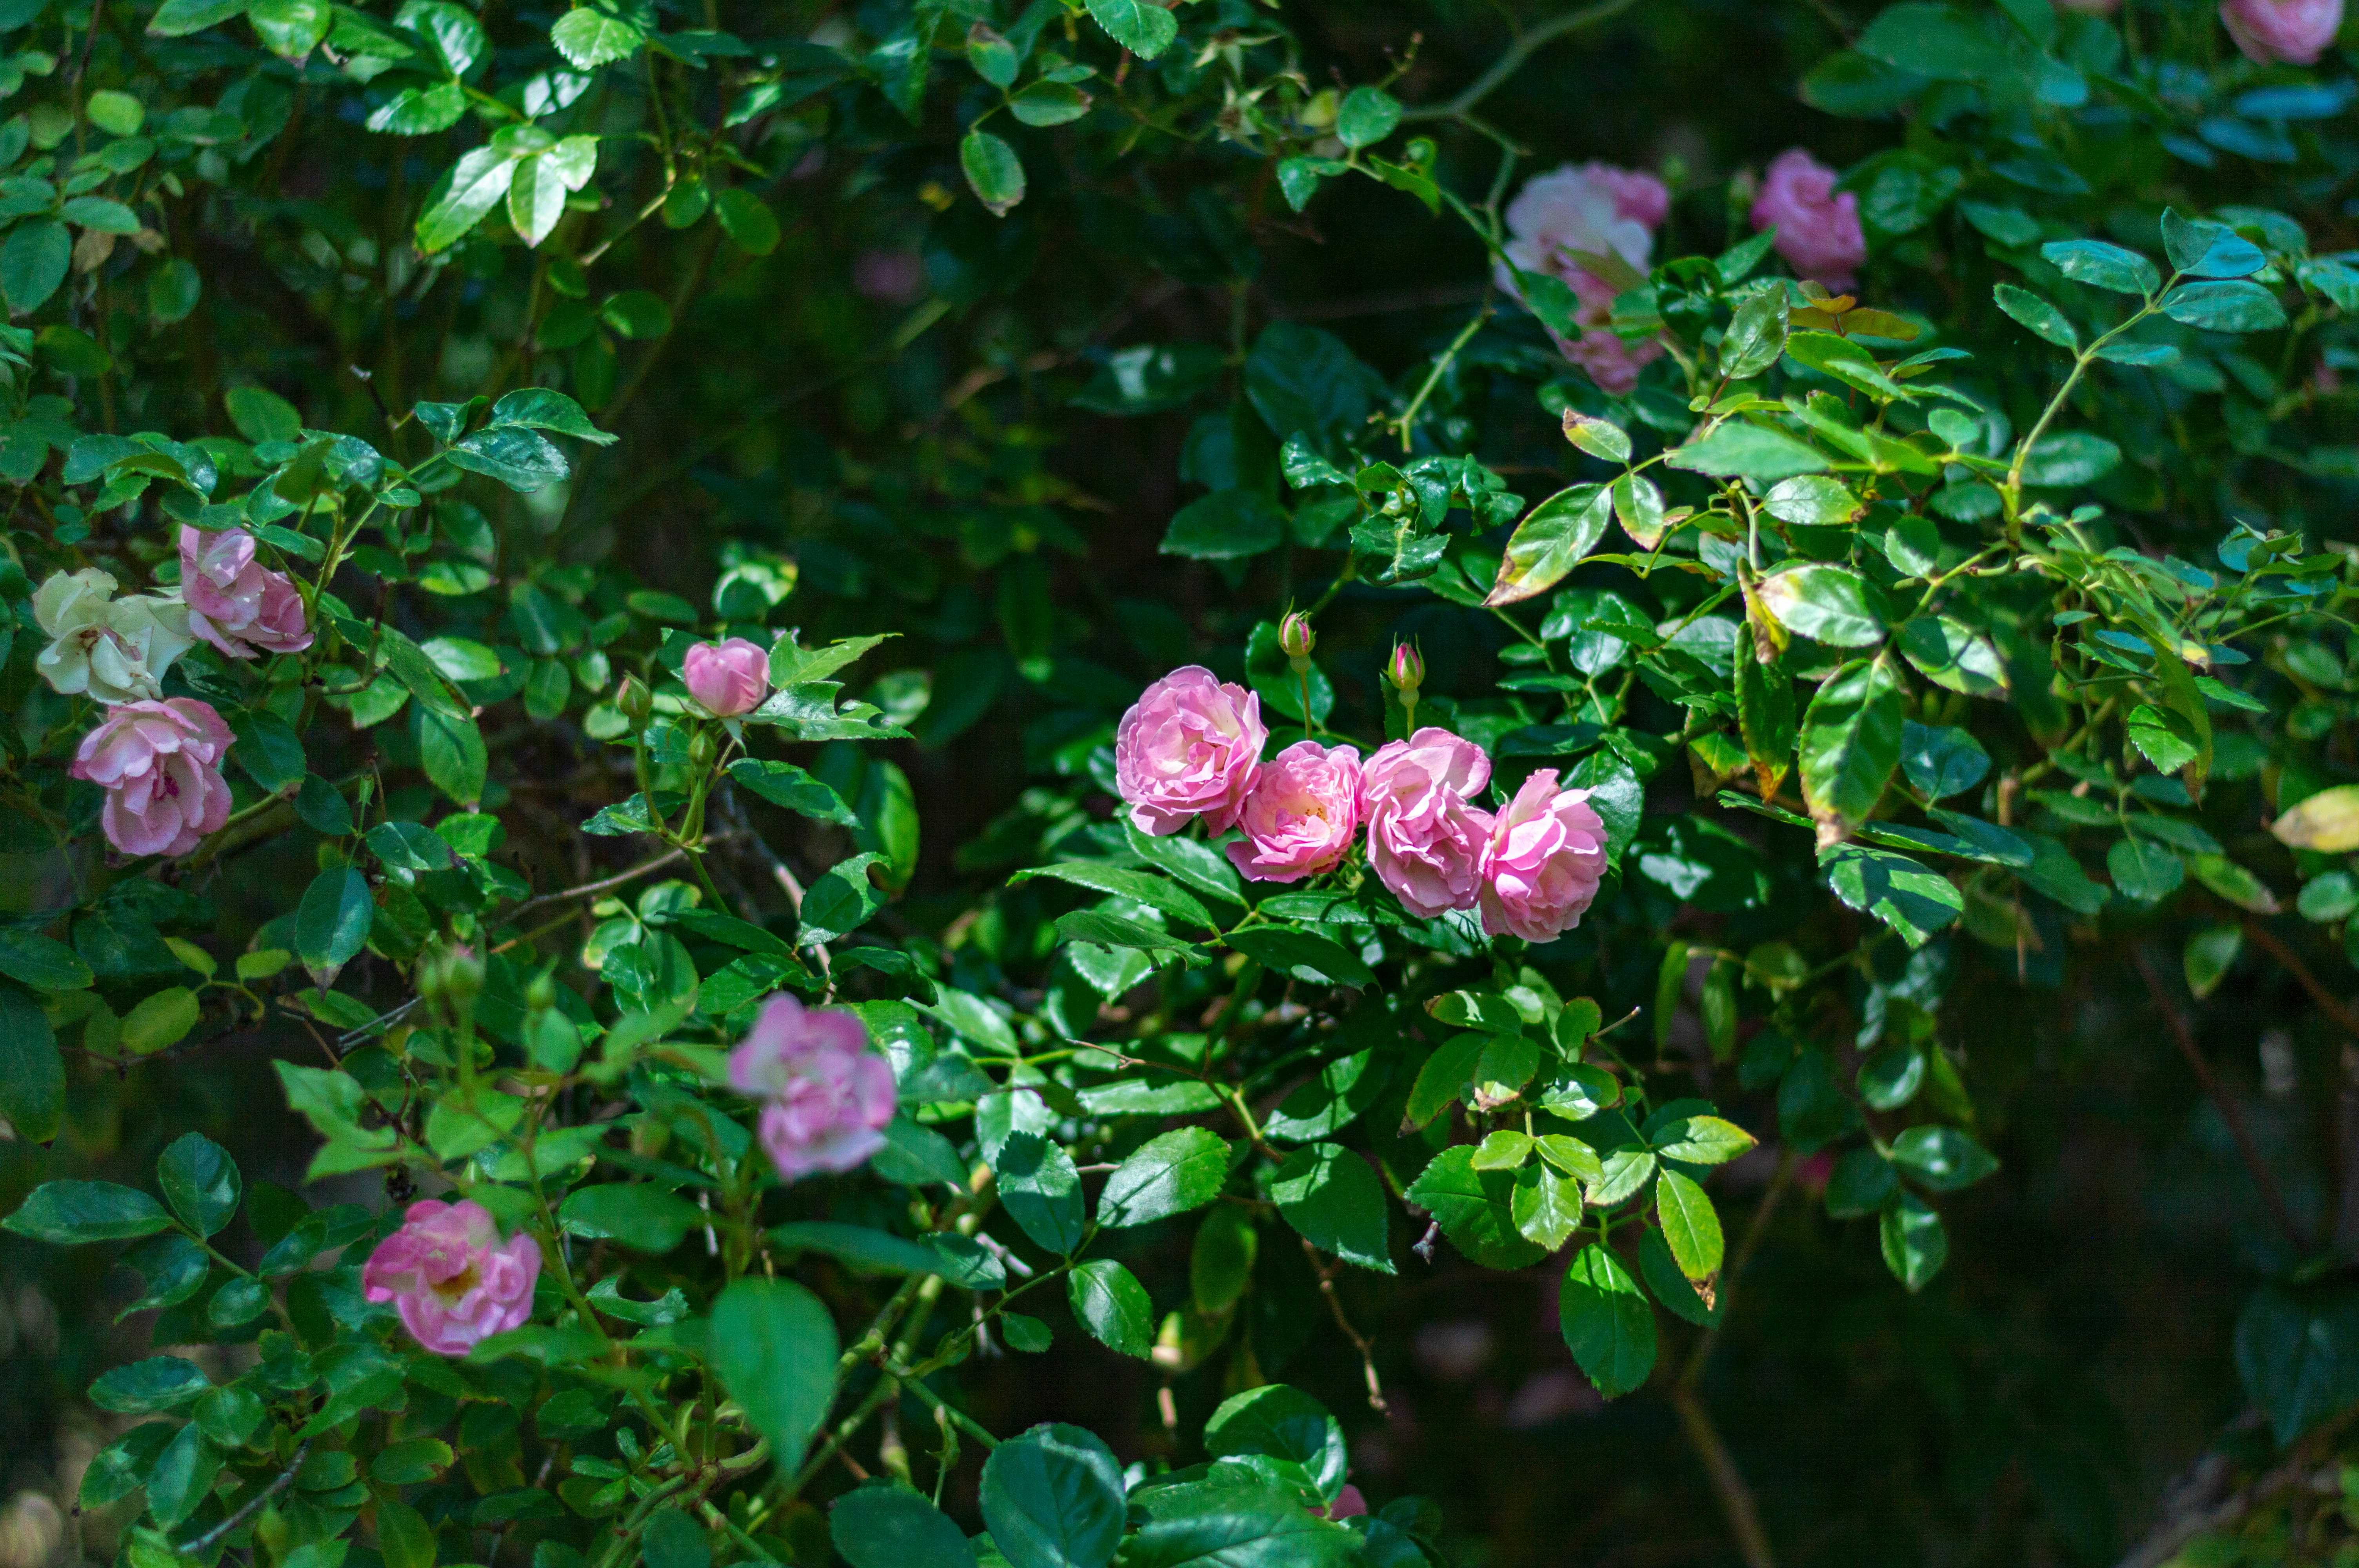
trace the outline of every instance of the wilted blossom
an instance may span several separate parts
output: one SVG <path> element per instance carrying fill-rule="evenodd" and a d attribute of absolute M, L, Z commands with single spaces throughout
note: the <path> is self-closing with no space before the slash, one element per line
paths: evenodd
<path fill-rule="evenodd" d="M 424 1349 L 446 1356 L 462 1356 L 489 1336 L 521 1326 L 530 1315 L 535 1283 L 543 1261 L 533 1238 L 521 1233 L 503 1242 L 492 1215 L 476 1202 L 424 1200 L 408 1208 L 403 1227 L 378 1245 L 364 1267 L 362 1278 L 364 1298 L 375 1303 L 393 1302 L 406 1328 Z"/>
<path fill-rule="evenodd" d="M 98 784 L 107 792 L 100 820 L 107 840 L 126 855 L 184 855 L 227 822 L 232 795 L 220 766 L 234 738 L 212 707 L 194 698 L 167 700 L 127 702 L 114 707 L 102 724 L 83 738 L 70 771 L 71 776 Z"/>
<path fill-rule="evenodd" d="M 1768 167 L 1749 214 L 1756 231 L 1777 225 L 1775 247 L 1799 276 L 1837 290 L 1848 290 L 1868 253 L 1854 192 L 1834 193 L 1836 171 L 1818 163 L 1806 149 L 1793 148 L 1778 156 Z"/>
<path fill-rule="evenodd" d="M 1234 825 L 1254 777 L 1267 734 L 1260 716 L 1259 697 L 1232 683 L 1222 683 L 1209 669 L 1189 665 L 1150 685 L 1123 718 L 1116 735 L 1115 756 L 1118 788 L 1138 829 L 1153 836 L 1177 834 L 1194 816 L 1202 815 L 1212 831 L 1222 833 Z"/>
<path fill-rule="evenodd" d="M 99 702 L 112 705 L 160 698 L 163 674 L 193 643 L 188 609 L 177 600 L 144 594 L 115 598 L 116 581 L 109 573 L 92 568 L 51 576 L 37 589 L 33 603 L 36 622 L 51 641 L 38 657 L 37 667 L 54 690 L 68 695 L 85 693 Z"/>
<path fill-rule="evenodd" d="M 183 524 L 179 536 L 182 597 L 187 605 L 190 632 L 232 658 L 252 658 L 256 649 L 279 654 L 300 652 L 312 644 L 300 593 L 288 578 L 256 562 L 255 540 L 243 529 L 229 529 L 209 534 Z"/>
<path fill-rule="evenodd" d="M 1291 883 L 1333 868 L 1348 851 L 1359 824 L 1360 759 L 1356 749 L 1349 746 L 1328 748 L 1308 740 L 1288 746 L 1258 770 L 1237 818 L 1245 838 L 1225 847 L 1228 859 L 1247 879 Z"/>
<path fill-rule="evenodd" d="M 860 1166 L 885 1145 L 881 1130 L 895 1116 L 896 1079 L 890 1062 L 867 1049 L 866 1029 L 856 1016 L 841 1009 L 807 1010 L 791 995 L 773 996 L 729 1059 L 730 1083 L 740 1091 L 766 1101 L 757 1125 L 760 1140 L 782 1177 L 789 1182 L 817 1172 L 846 1172 Z"/>
<path fill-rule="evenodd" d="M 1595 897 L 1606 867 L 1606 835 L 1602 820 L 1587 803 L 1589 790 L 1559 790 L 1556 770 L 1538 770 L 1528 776 L 1507 806 L 1497 815 L 1484 862 L 1480 904 L 1484 928 L 1489 935 L 1514 935 L 1534 943 L 1549 941 L 1575 925 Z"/>
<path fill-rule="evenodd" d="M 732 718 L 757 708 L 768 693 L 769 656 L 756 644 L 744 638 L 732 638 L 718 643 L 700 643 L 689 648 L 683 659 L 683 678 L 691 697 L 715 717 Z"/>
<path fill-rule="evenodd" d="M 1575 341 L 1556 338 L 1560 349 L 1608 393 L 1622 394 L 1635 386 L 1640 368 L 1664 351 L 1654 341 L 1630 346 L 1607 328 L 1615 289 L 1583 267 L 1573 253 L 1616 256 L 1642 274 L 1647 270 L 1654 234 L 1669 211 L 1669 192 L 1655 175 L 1595 163 L 1564 167 L 1529 180 L 1506 210 L 1506 220 L 1511 234 L 1496 273 L 1500 287 L 1521 300 L 1516 270 L 1554 276 L 1567 284 L 1582 302 L 1576 318 L 1583 330 Z"/>
<path fill-rule="evenodd" d="M 1482 884 L 1482 868 L 1493 825 L 1490 816 L 1469 803 L 1490 781 L 1490 762 L 1479 747 L 1444 730 L 1429 726 L 1379 749 L 1363 768 L 1362 813 L 1368 830 L 1368 862 L 1382 881 L 1415 914 L 1427 918 L 1475 905 Z"/>
<path fill-rule="evenodd" d="M 2249 59 L 2260 63 L 2280 62 L 2301 65 L 2313 64 L 2338 36 L 2343 17 L 2343 0 L 2222 0 L 2220 17 L 2235 44 Z"/>

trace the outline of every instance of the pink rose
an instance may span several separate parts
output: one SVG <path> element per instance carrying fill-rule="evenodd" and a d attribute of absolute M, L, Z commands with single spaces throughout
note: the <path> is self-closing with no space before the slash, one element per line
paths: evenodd
<path fill-rule="evenodd" d="M 403 1227 L 379 1244 L 363 1268 L 364 1294 L 372 1303 L 395 1302 L 404 1325 L 423 1348 L 446 1356 L 462 1356 L 484 1337 L 523 1325 L 531 1314 L 534 1285 L 542 1266 L 541 1252 L 530 1236 L 520 1233 L 503 1243 L 491 1213 L 472 1200 L 451 1204 L 427 1199 L 409 1207 Z"/>
<path fill-rule="evenodd" d="M 1234 684 L 1219 682 L 1209 669 L 1186 665 L 1149 686 L 1121 720 L 1114 747 L 1118 786 L 1135 824 L 1147 834 L 1160 836 L 1180 832 L 1191 817 L 1201 814 L 1216 834 L 1233 826 L 1254 778 L 1267 734 L 1260 716 L 1258 697 Z"/>
<path fill-rule="evenodd" d="M 190 697 L 127 702 L 112 708 L 104 722 L 86 735 L 69 771 L 73 777 L 95 784 L 108 792 L 102 814 L 102 827 L 109 842 L 126 855 L 185 855 L 228 820 L 232 793 L 219 768 L 234 741 L 232 732 L 211 705 Z"/>
<path fill-rule="evenodd" d="M 280 654 L 301 652 L 312 643 L 300 593 L 288 578 L 257 563 L 254 538 L 241 528 L 207 534 L 183 524 L 179 536 L 182 597 L 190 611 L 190 632 L 232 658 L 252 658 L 257 649 Z"/>
<path fill-rule="evenodd" d="M 1503 290 L 1521 300 L 1516 270 L 1554 276 L 1568 284 L 1582 303 L 1575 318 L 1583 329 L 1576 339 L 1554 338 L 1561 352 L 1587 372 L 1602 389 L 1619 395 L 1635 387 L 1640 368 L 1664 351 L 1654 341 L 1630 346 L 1607 328 L 1615 289 L 1581 265 L 1574 253 L 1617 256 L 1641 274 L 1647 270 L 1654 232 L 1669 211 L 1669 193 L 1656 176 L 1593 162 L 1581 167 L 1567 166 L 1527 181 L 1505 215 L 1512 235 L 1496 275 Z"/>
<path fill-rule="evenodd" d="M 1533 943 L 1548 942 L 1575 925 L 1593 900 L 1606 868 L 1605 829 L 1583 789 L 1559 790 L 1556 770 L 1539 770 L 1528 776 L 1508 806 L 1496 817 L 1484 861 L 1480 903 L 1484 928 L 1489 935 L 1513 935 Z"/>
<path fill-rule="evenodd" d="M 1795 148 L 1783 153 L 1769 165 L 1750 211 L 1750 222 L 1756 231 L 1777 226 L 1776 248 L 1799 276 L 1840 292 L 1853 287 L 1855 270 L 1866 259 L 1867 250 L 1854 193 L 1833 194 L 1836 171 L 1818 163 L 1806 149 Z"/>
<path fill-rule="evenodd" d="M 792 996 L 780 994 L 768 1000 L 748 1034 L 729 1057 L 730 1082 L 743 1093 L 766 1100 L 758 1123 L 759 1137 L 782 1177 L 790 1182 L 818 1171 L 848 1172 L 867 1162 L 886 1142 L 879 1130 L 892 1120 L 897 1105 L 894 1068 L 884 1056 L 866 1051 L 866 1029 L 855 1014 L 838 1009 L 808 1011 Z"/>
<path fill-rule="evenodd" d="M 1360 759 L 1356 749 L 1345 745 L 1329 749 L 1308 740 L 1290 745 L 1258 770 L 1237 818 L 1245 838 L 1226 847 L 1226 855 L 1246 879 L 1290 883 L 1333 868 L 1349 849 L 1359 824 Z"/>
<path fill-rule="evenodd" d="M 2238 48 L 2252 60 L 2265 64 L 2275 61 L 2301 65 L 2312 65 L 2337 38 L 2343 18 L 2343 0 L 2222 0 L 2220 17 Z"/>
<path fill-rule="evenodd" d="M 683 662 L 683 677 L 691 697 L 714 716 L 730 719 L 758 708 L 768 693 L 769 661 L 766 653 L 755 643 L 743 638 L 732 638 L 718 643 L 698 643 L 688 650 Z"/>
<path fill-rule="evenodd" d="M 1414 914 L 1427 918 L 1474 906 L 1480 891 L 1483 860 L 1493 826 L 1490 816 L 1469 803 L 1490 781 L 1490 762 L 1479 747 L 1443 730 L 1430 727 L 1419 730 L 1408 740 L 1389 742 L 1370 757 L 1362 773 L 1361 815 L 1368 828 L 1368 860 L 1379 878 Z"/>

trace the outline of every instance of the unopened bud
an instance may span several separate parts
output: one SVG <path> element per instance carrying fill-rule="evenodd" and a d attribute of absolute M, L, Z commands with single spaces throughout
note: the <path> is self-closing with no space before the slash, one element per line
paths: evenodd
<path fill-rule="evenodd" d="M 528 1011 L 544 1011 L 555 1006 L 556 989 L 552 976 L 545 972 L 535 975 L 528 983 L 526 993 L 526 1000 Z"/>
<path fill-rule="evenodd" d="M 1302 611 L 1288 611 L 1280 622 L 1277 636 L 1278 646 L 1289 658 L 1296 672 L 1300 673 L 1305 669 L 1315 644 L 1315 637 L 1309 615 Z"/>
<path fill-rule="evenodd" d="M 691 764 L 700 769 L 708 768 L 717 756 L 717 742 L 709 730 L 699 730 L 690 740 L 689 752 Z"/>
<path fill-rule="evenodd" d="M 421 958 L 415 975 L 419 994 L 431 1005 L 446 1007 L 454 1012 L 468 1010 L 484 988 L 485 965 L 469 946 L 438 946 Z"/>
<path fill-rule="evenodd" d="M 1426 666 L 1421 655 L 1412 644 L 1404 643 L 1396 645 L 1386 668 L 1387 678 L 1406 701 L 1411 701 L 1426 677 Z"/>
<path fill-rule="evenodd" d="M 653 715 L 652 695 L 645 684 L 634 676 L 626 676 L 616 693 L 615 705 L 635 730 L 644 727 Z"/>

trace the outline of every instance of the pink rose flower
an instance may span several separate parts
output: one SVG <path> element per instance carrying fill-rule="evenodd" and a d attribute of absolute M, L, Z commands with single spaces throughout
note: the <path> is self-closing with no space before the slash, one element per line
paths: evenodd
<path fill-rule="evenodd" d="M 1853 287 L 1856 268 L 1866 259 L 1867 250 L 1854 193 L 1833 194 L 1836 171 L 1818 163 L 1806 149 L 1795 148 L 1783 153 L 1769 165 L 1750 211 L 1750 222 L 1756 231 L 1777 225 L 1776 248 L 1799 276 L 1840 292 Z"/>
<path fill-rule="evenodd" d="M 95 784 L 108 792 L 100 820 L 107 840 L 126 855 L 185 855 L 228 820 L 232 793 L 221 772 L 221 762 L 234 741 L 232 732 L 212 706 L 191 697 L 125 702 L 111 708 L 104 722 L 86 735 L 69 771 L 73 777 Z"/>
<path fill-rule="evenodd" d="M 1366 762 L 1362 773 L 1361 815 L 1368 828 L 1368 860 L 1379 878 L 1414 914 L 1426 918 L 1474 906 L 1480 891 L 1483 861 L 1493 827 L 1491 816 L 1468 803 L 1490 781 L 1490 762 L 1479 747 L 1440 728 L 1419 729 L 1408 740 L 1388 742 Z"/>
<path fill-rule="evenodd" d="M 477 1203 L 424 1200 L 409 1207 L 403 1227 L 379 1244 L 363 1269 L 364 1294 L 372 1303 L 394 1302 L 404 1325 L 422 1347 L 443 1356 L 462 1356 L 489 1336 L 521 1326 L 530 1315 L 534 1286 L 542 1265 L 541 1252 L 531 1237 L 521 1233 L 503 1242 L 494 1217 Z"/>
<path fill-rule="evenodd" d="M 256 649 L 281 654 L 301 652 L 312 643 L 301 596 L 289 579 L 257 563 L 253 536 L 240 528 L 207 534 L 183 524 L 179 536 L 182 597 L 189 609 L 190 632 L 233 659 L 253 658 Z"/>
<path fill-rule="evenodd" d="M 1259 769 L 1237 817 L 1245 838 L 1226 847 L 1227 856 L 1244 876 L 1252 880 L 1290 883 L 1334 868 L 1350 848 L 1359 825 L 1360 758 L 1356 749 L 1346 745 L 1329 749 L 1308 740 L 1288 746 Z"/>
<path fill-rule="evenodd" d="M 730 1082 L 743 1093 L 766 1100 L 757 1125 L 760 1139 L 783 1179 L 790 1182 L 818 1171 L 844 1172 L 857 1168 L 885 1145 L 881 1130 L 896 1114 L 896 1082 L 892 1065 L 884 1056 L 866 1050 L 867 1032 L 857 1016 L 841 1009 L 806 1010 L 796 998 L 781 994 L 769 1000 L 729 1060 Z"/>
<path fill-rule="evenodd" d="M 2222 0 L 2220 17 L 2239 49 L 2254 61 L 2265 64 L 2274 61 L 2301 65 L 2312 65 L 2335 40 L 2343 20 L 2343 0 Z"/>
<path fill-rule="evenodd" d="M 1550 334 L 1567 358 L 1581 365 L 1602 389 L 1619 395 L 1634 388 L 1642 365 L 1662 355 L 1659 343 L 1627 344 L 1607 328 L 1615 289 L 1581 265 L 1573 252 L 1616 255 L 1642 274 L 1647 270 L 1654 232 L 1668 213 L 1670 196 L 1654 175 L 1594 162 L 1578 167 L 1569 165 L 1528 181 L 1505 214 L 1512 236 L 1496 275 L 1501 289 L 1521 300 L 1516 270 L 1555 276 L 1570 286 L 1582 303 L 1576 318 L 1583 330 L 1573 341 Z"/>
<path fill-rule="evenodd" d="M 1484 861 L 1480 903 L 1484 928 L 1489 935 L 1513 935 L 1533 943 L 1548 942 L 1576 925 L 1594 898 L 1606 868 L 1606 832 L 1583 789 L 1559 790 L 1557 770 L 1539 770 L 1528 776 L 1508 806 L 1496 817 Z"/>
<path fill-rule="evenodd" d="M 730 718 L 752 711 L 763 702 L 768 692 L 769 660 L 766 651 L 745 638 L 732 638 L 718 643 L 699 643 L 690 648 L 683 658 L 683 677 L 691 697 L 716 717 Z"/>
<path fill-rule="evenodd" d="M 1260 716 L 1259 697 L 1232 683 L 1221 683 L 1208 669 L 1190 665 L 1150 685 L 1123 718 L 1117 732 L 1115 754 L 1119 793 L 1131 808 L 1131 820 L 1144 832 L 1160 837 L 1181 831 L 1191 817 L 1202 814 L 1213 832 L 1224 832 L 1234 825 L 1257 768 L 1267 733 Z"/>

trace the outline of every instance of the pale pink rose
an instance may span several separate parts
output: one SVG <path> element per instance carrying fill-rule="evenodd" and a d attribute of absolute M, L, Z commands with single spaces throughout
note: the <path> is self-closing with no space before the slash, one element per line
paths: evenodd
<path fill-rule="evenodd" d="M 1226 847 L 1227 856 L 1241 873 L 1250 880 L 1291 882 L 1332 869 L 1351 848 L 1359 822 L 1360 759 L 1356 749 L 1346 745 L 1329 749 L 1308 740 L 1288 746 L 1259 769 L 1237 817 L 1245 838 Z"/>
<path fill-rule="evenodd" d="M 1362 775 L 1362 816 L 1368 829 L 1368 861 L 1385 885 L 1415 914 L 1427 918 L 1474 906 L 1480 892 L 1482 864 L 1493 825 L 1489 815 L 1469 803 L 1490 781 L 1490 762 L 1479 747 L 1440 728 L 1419 729 L 1408 740 L 1388 742 L 1365 762 Z"/>
<path fill-rule="evenodd" d="M 1182 831 L 1190 818 L 1201 814 L 1213 832 L 1224 832 L 1234 825 L 1257 768 L 1267 733 L 1261 719 L 1258 695 L 1220 680 L 1203 667 L 1189 665 L 1151 684 L 1124 717 L 1117 731 L 1115 755 L 1118 787 L 1135 825 L 1148 835 L 1164 836 Z"/>
<path fill-rule="evenodd" d="M 700 643 L 690 647 L 684 655 L 683 676 L 690 696 L 714 716 L 730 719 L 758 708 L 768 693 L 769 661 L 766 651 L 745 638 L 732 638 L 718 643 Z"/>
<path fill-rule="evenodd" d="M 1552 276 L 1568 284 L 1582 303 L 1575 318 L 1584 330 L 1572 341 L 1551 334 L 1562 353 L 1584 369 L 1603 390 L 1620 395 L 1635 387 L 1640 368 L 1663 353 L 1658 342 L 1626 343 L 1606 327 L 1615 290 L 1581 265 L 1574 253 L 1617 256 L 1641 274 L 1647 271 L 1654 232 L 1669 211 L 1669 196 L 1662 182 L 1652 175 L 1594 162 L 1578 167 L 1569 165 L 1529 180 L 1507 209 L 1506 219 L 1512 236 L 1495 272 L 1502 290 L 1521 300 L 1516 270 Z"/>
<path fill-rule="evenodd" d="M 766 1100 L 757 1126 L 761 1141 L 783 1179 L 790 1182 L 816 1172 L 846 1172 L 860 1166 L 885 1145 L 881 1130 L 896 1114 L 896 1078 L 889 1060 L 866 1049 L 866 1030 L 857 1016 L 840 1009 L 807 1010 L 792 996 L 780 994 L 767 1001 L 748 1034 L 729 1056 L 730 1081 L 738 1091 Z"/>
<path fill-rule="evenodd" d="M 2238 48 L 2252 60 L 2265 64 L 2274 61 L 2301 65 L 2312 65 L 2335 40 L 2343 20 L 2343 0 L 2222 0 L 2220 17 Z"/>
<path fill-rule="evenodd" d="M 1853 287 L 1856 268 L 1866 259 L 1867 248 L 1854 192 L 1833 193 L 1837 172 L 1818 163 L 1806 149 L 1791 148 L 1770 163 L 1750 211 L 1750 222 L 1756 231 L 1777 226 L 1776 248 L 1799 276 L 1842 292 Z"/>
<path fill-rule="evenodd" d="M 462 1356 L 489 1336 L 521 1326 L 531 1314 L 534 1286 L 542 1265 L 541 1252 L 531 1237 L 521 1233 L 503 1242 L 493 1216 L 477 1203 L 424 1200 L 409 1207 L 403 1227 L 380 1243 L 364 1266 L 362 1281 L 365 1298 L 374 1303 L 394 1302 L 404 1325 L 422 1347 L 442 1356 Z"/>
<path fill-rule="evenodd" d="M 1576 925 L 1594 898 L 1606 868 L 1606 829 L 1588 801 L 1590 790 L 1559 790 L 1557 770 L 1539 770 L 1528 776 L 1508 806 L 1497 815 L 1485 858 L 1480 903 L 1484 929 L 1491 935 L 1513 935 L 1533 943 L 1548 942 Z"/>
<path fill-rule="evenodd" d="M 73 777 L 98 784 L 108 793 L 100 818 L 105 838 L 119 850 L 129 855 L 185 855 L 228 820 L 232 793 L 221 772 L 221 762 L 234 741 L 232 732 L 212 706 L 191 697 L 125 702 L 110 709 L 104 722 L 86 735 L 69 771 Z"/>
<path fill-rule="evenodd" d="M 1317 1517 L 1332 1519 L 1365 1516 L 1369 1512 L 1364 1497 L 1354 1484 L 1345 1483 L 1333 1504 L 1313 1508 L 1307 1510 Z"/>
<path fill-rule="evenodd" d="M 301 596 L 289 579 L 257 563 L 254 538 L 241 528 L 208 533 L 183 524 L 179 536 L 182 597 L 188 607 L 190 633 L 232 658 L 253 658 L 256 649 L 281 654 L 301 652 L 312 643 Z"/>

